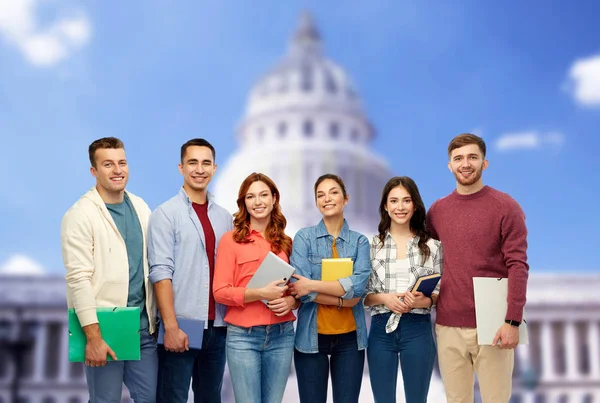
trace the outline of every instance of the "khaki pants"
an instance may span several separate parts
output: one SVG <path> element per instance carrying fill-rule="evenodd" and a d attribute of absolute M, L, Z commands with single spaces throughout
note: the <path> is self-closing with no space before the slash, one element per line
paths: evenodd
<path fill-rule="evenodd" d="M 470 328 L 449 327 L 440 325 L 436 325 L 438 356 L 441 375 L 444 383 L 448 403 L 474 403 L 474 371 L 477 375 L 481 395 L 483 403 L 508 403 L 511 396 L 513 365 L 514 367 L 514 350 L 504 350 L 497 347 L 478 345 L 476 329 Z"/>

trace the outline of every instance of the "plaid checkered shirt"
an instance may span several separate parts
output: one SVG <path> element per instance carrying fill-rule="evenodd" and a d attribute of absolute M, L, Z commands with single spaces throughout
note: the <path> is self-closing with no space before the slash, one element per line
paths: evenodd
<path fill-rule="evenodd" d="M 370 247 L 371 271 L 365 295 L 376 293 L 391 293 L 396 292 L 396 272 L 390 269 L 390 265 L 396 262 L 396 244 L 389 232 L 387 232 L 383 245 L 378 236 L 373 237 Z M 418 244 L 419 237 L 417 236 L 407 242 L 407 255 L 410 264 L 408 290 L 412 290 L 419 277 L 442 272 L 443 262 L 443 254 L 441 242 L 430 238 L 427 243 L 430 249 L 430 255 L 424 263 Z M 392 313 L 386 325 L 386 333 L 392 333 L 397 327 L 402 315 Z M 391 312 L 384 304 L 369 306 L 364 309 L 371 311 L 371 316 Z M 422 314 L 427 314 L 431 312 L 431 308 L 414 308 L 409 313 Z M 438 294 L 441 281 L 432 293 Z"/>

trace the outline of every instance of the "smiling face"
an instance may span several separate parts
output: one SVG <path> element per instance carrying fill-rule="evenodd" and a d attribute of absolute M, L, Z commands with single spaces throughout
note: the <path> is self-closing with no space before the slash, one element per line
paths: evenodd
<path fill-rule="evenodd" d="M 275 197 L 267 184 L 261 181 L 255 181 L 249 187 L 244 198 L 246 208 L 250 216 L 251 222 L 251 226 L 253 221 L 257 222 L 267 220 L 269 220 L 275 203 L 276 198 Z"/>
<path fill-rule="evenodd" d="M 343 215 L 344 206 L 348 203 L 348 197 L 344 195 L 341 187 L 337 182 L 332 179 L 325 179 L 317 186 L 316 193 L 316 204 L 323 217 L 333 217 L 339 215 Z"/>
<path fill-rule="evenodd" d="M 410 221 L 415 212 L 415 206 L 409 192 L 402 186 L 396 186 L 388 193 L 385 209 L 390 217 L 392 226 L 394 225 L 405 226 L 410 226 Z"/>
<path fill-rule="evenodd" d="M 179 166 L 179 170 L 184 179 L 184 188 L 188 193 L 199 192 L 201 193 L 206 192 L 208 186 L 216 170 L 217 166 L 214 162 L 213 154 L 210 148 L 203 146 L 189 146 L 186 151 Z"/>
<path fill-rule="evenodd" d="M 477 144 L 469 144 L 451 151 L 448 167 L 455 177 L 458 185 L 465 187 L 476 185 L 482 186 L 482 172 L 488 167 L 488 162 L 484 157 L 482 152 Z"/>
<path fill-rule="evenodd" d="M 94 155 L 95 159 L 95 165 L 91 167 L 90 171 L 96 179 L 97 184 L 97 188 L 101 195 L 105 193 L 112 195 L 118 194 L 123 192 L 126 186 L 128 179 L 128 167 L 124 148 L 102 148 L 96 150 Z"/>

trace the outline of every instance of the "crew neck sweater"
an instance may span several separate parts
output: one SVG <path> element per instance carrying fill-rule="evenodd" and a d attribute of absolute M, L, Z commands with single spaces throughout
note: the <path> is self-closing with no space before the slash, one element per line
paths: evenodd
<path fill-rule="evenodd" d="M 521 321 L 526 298 L 526 291 L 529 267 L 527 263 L 527 232 L 524 213 L 518 203 L 509 195 L 485 185 L 481 191 L 467 195 L 459 194 L 456 190 L 449 195 L 434 202 L 427 215 L 427 224 L 433 238 L 441 241 L 444 253 L 443 272 L 437 308 L 436 324 L 454 327 L 476 327 L 473 281 L 473 277 L 508 278 L 508 306 L 505 319 Z"/>

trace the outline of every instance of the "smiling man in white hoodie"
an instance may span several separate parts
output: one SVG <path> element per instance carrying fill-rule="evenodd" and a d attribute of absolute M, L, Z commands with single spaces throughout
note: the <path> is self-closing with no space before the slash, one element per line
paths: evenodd
<path fill-rule="evenodd" d="M 90 172 L 96 179 L 96 185 L 79 199 L 67 212 L 62 220 L 61 237 L 63 258 L 66 270 L 68 308 L 74 308 L 87 338 L 85 358 L 87 384 L 91 403 L 121 402 L 122 384 L 126 385 L 135 403 L 154 403 L 156 399 L 156 388 L 158 364 L 155 339 L 151 335 L 155 329 L 155 306 L 152 287 L 148 282 L 148 270 L 146 236 L 150 210 L 143 200 L 125 190 L 128 179 L 128 168 L 123 142 L 117 138 L 107 137 L 95 141 L 89 146 Z M 96 307 L 126 307 L 140 307 L 141 361 L 119 361 L 114 352 L 102 337 L 96 313 Z M 107 355 L 116 361 L 107 361 Z"/>

